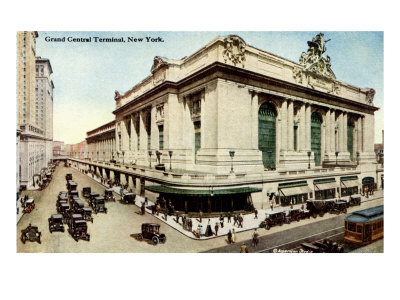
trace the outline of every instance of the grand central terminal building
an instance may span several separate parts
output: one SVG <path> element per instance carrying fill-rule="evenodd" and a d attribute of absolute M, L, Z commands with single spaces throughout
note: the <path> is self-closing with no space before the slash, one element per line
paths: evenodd
<path fill-rule="evenodd" d="M 178 60 L 155 56 L 149 77 L 122 94 L 115 92 L 115 120 L 87 133 L 87 159 L 71 158 L 72 164 L 82 169 L 89 169 L 103 177 L 127 186 L 135 193 L 154 201 L 159 198 L 172 202 L 176 210 L 188 213 L 216 213 L 269 208 L 272 201 L 275 206 L 295 204 L 311 199 L 338 199 L 380 188 L 380 175 L 383 171 L 376 161 L 374 150 L 374 112 L 378 109 L 373 103 L 375 92 L 373 88 L 361 88 L 339 81 L 333 72 L 329 56 L 323 55 L 327 51 L 324 36 L 321 32 L 306 44 L 298 63 L 250 46 L 239 36 L 218 37 L 193 54 Z"/>

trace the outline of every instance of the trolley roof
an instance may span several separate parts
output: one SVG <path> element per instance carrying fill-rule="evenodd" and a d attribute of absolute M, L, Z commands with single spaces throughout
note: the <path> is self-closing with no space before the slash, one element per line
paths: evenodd
<path fill-rule="evenodd" d="M 359 211 L 357 211 L 346 217 L 346 221 L 357 223 L 365 223 L 375 221 L 383 218 L 383 205 L 379 206 L 378 206 Z"/>

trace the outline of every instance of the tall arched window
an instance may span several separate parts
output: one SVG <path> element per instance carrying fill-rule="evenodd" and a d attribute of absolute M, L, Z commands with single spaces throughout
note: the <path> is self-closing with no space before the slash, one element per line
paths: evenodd
<path fill-rule="evenodd" d="M 259 121 L 258 126 L 258 132 L 259 148 L 262 152 L 262 157 L 264 168 L 271 169 L 276 169 L 276 119 L 277 113 L 275 107 L 270 103 L 267 102 L 262 104 L 259 110 L 258 117 Z"/>
<path fill-rule="evenodd" d="M 354 149 L 353 145 L 354 139 L 354 128 L 355 126 L 353 121 L 352 120 L 348 120 L 347 129 L 347 149 L 350 154 L 350 160 L 353 161 L 354 157 Z"/>
<path fill-rule="evenodd" d="M 311 150 L 314 154 L 314 160 L 316 165 L 321 165 L 321 130 L 322 118 L 320 114 L 316 112 L 313 112 L 311 116 Z"/>

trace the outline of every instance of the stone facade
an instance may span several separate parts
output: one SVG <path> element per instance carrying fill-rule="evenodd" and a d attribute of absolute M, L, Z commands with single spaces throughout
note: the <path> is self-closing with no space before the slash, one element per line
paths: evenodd
<path fill-rule="evenodd" d="M 98 162 L 105 161 L 113 157 L 117 161 L 133 168 L 121 171 L 133 175 L 144 184 L 163 184 L 186 188 L 204 189 L 238 187 L 254 187 L 262 190 L 252 194 L 254 207 L 261 207 L 268 204 L 267 195 L 278 195 L 282 182 L 295 181 L 314 187 L 319 179 L 330 178 L 337 182 L 339 190 L 346 176 L 356 176 L 359 180 L 370 176 L 377 182 L 377 170 L 374 149 L 374 112 L 378 109 L 373 106 L 374 90 L 369 88 L 359 88 L 337 80 L 332 70 L 329 56 L 325 56 L 327 42 L 321 33 L 308 42 L 308 50 L 300 55 L 299 64 L 247 45 L 239 36 L 218 37 L 193 54 L 180 60 L 155 57 L 151 69 L 151 74 L 124 94 L 115 91 L 115 121 L 88 133 L 89 157 Z M 169 173 L 147 168 L 161 164 Z M 106 133 L 110 143 L 100 142 Z M 106 145 L 106 154 L 102 154 L 101 145 Z M 149 191 L 145 191 L 148 197 L 157 197 Z"/>

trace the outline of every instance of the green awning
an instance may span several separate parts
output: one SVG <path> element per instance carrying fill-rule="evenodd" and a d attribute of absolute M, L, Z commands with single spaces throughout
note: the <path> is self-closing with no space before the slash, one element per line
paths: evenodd
<path fill-rule="evenodd" d="M 215 195 L 221 195 L 240 194 L 244 194 L 256 192 L 260 192 L 261 190 L 260 188 L 248 187 L 235 188 L 225 189 L 208 189 L 204 190 L 184 189 L 174 188 L 167 186 L 159 185 L 157 186 L 149 186 L 145 187 L 145 191 L 146 190 L 157 193 L 172 194 L 186 195 L 197 196 L 207 196 L 212 194 Z"/>

